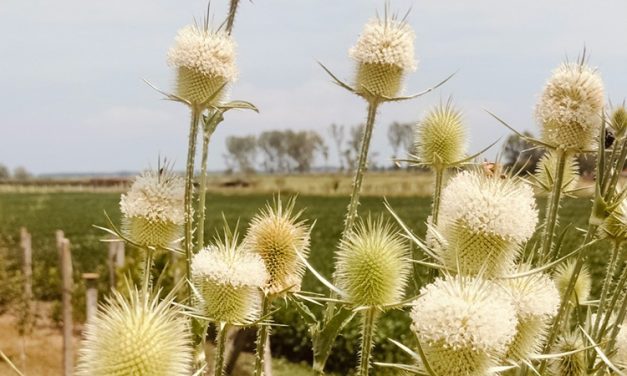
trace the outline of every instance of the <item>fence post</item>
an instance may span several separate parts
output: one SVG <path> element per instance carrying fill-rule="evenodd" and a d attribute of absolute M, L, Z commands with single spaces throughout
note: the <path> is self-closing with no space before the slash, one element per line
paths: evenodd
<path fill-rule="evenodd" d="M 110 286 L 112 289 L 116 287 L 116 272 L 117 268 L 123 267 L 125 263 L 125 246 L 123 241 L 112 241 L 108 243 L 108 258 L 109 278 Z"/>
<path fill-rule="evenodd" d="M 97 311 L 98 301 L 98 296 L 97 281 L 99 277 L 99 273 L 84 273 L 81 277 L 85 280 L 86 290 L 86 322 L 87 324 L 91 323 Z"/>
<path fill-rule="evenodd" d="M 55 233 L 56 243 L 59 256 L 59 260 L 61 256 L 61 252 L 62 243 L 65 238 L 65 236 L 63 230 L 56 230 Z"/>
<path fill-rule="evenodd" d="M 60 243 L 61 259 L 62 293 L 62 308 L 63 330 L 63 376 L 71 376 L 73 373 L 73 328 L 72 305 L 71 300 L 73 285 L 71 253 L 70 248 L 70 240 L 64 239 Z"/>
<path fill-rule="evenodd" d="M 23 263 L 24 285 L 24 299 L 26 304 L 27 314 L 29 316 L 31 315 L 32 301 L 33 297 L 32 286 L 32 239 L 30 234 L 24 226 L 20 230 L 20 244 L 23 251 Z"/>

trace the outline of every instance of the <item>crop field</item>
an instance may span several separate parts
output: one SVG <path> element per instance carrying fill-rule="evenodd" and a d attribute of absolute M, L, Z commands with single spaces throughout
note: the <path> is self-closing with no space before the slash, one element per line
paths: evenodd
<path fill-rule="evenodd" d="M 119 223 L 119 194 L 105 193 L 0 193 L 0 246 L 5 249 L 5 269 L 19 269 L 19 228 L 24 225 L 31 232 L 33 241 L 34 277 L 35 294 L 37 299 L 54 302 L 60 299 L 58 260 L 54 231 L 61 228 L 71 242 L 75 283 L 76 317 L 79 322 L 83 316 L 81 274 L 87 272 L 100 272 L 101 294 L 107 294 L 108 280 L 106 261 L 107 246 L 100 241 L 107 234 L 91 225 L 106 226 L 105 211 L 115 223 Z M 310 262 L 322 275 L 331 278 L 334 249 L 339 238 L 348 199 L 344 197 L 298 196 L 297 208 L 304 209 L 303 218 L 317 221 L 312 233 Z M 272 196 L 267 194 L 239 195 L 234 196 L 210 194 L 207 198 L 207 221 L 206 235 L 208 241 L 222 223 L 222 214 L 232 227 L 239 221 L 240 232 L 244 232 L 250 219 Z M 290 325 L 277 327 L 273 331 L 273 354 L 294 361 L 309 361 L 312 355 L 306 326 L 295 311 L 283 309 L 276 316 L 276 322 Z M 377 361 L 389 361 L 402 359 L 399 353 L 385 338 L 396 338 L 410 344 L 413 340 L 406 329 L 410 325 L 407 316 L 397 311 L 385 313 L 394 317 L 382 321 L 382 327 L 378 334 L 374 356 Z M 426 228 L 424 224 L 430 208 L 430 199 L 425 197 L 392 197 L 388 201 L 416 234 L 423 236 Z M 581 235 L 574 228 L 585 227 L 590 205 L 589 198 L 566 199 L 563 205 L 561 223 L 574 225 L 564 242 L 565 252 L 578 247 Z M 350 360 L 358 350 L 358 319 L 354 322 L 338 340 L 329 365 L 331 370 L 346 371 L 340 365 L 352 364 Z M 590 252 L 593 275 L 603 275 L 602 264 L 607 256 L 607 244 L 601 243 Z M 371 213 L 375 215 L 386 212 L 382 197 L 365 197 L 360 207 L 361 215 Z M 322 292 L 325 288 L 308 272 L 302 286 L 305 290 Z M 407 294 L 415 294 L 426 276 L 416 267 L 414 281 Z M 127 250 L 127 258 L 131 267 L 137 264 L 133 250 Z M 538 205 L 542 210 L 544 199 L 538 199 Z"/>

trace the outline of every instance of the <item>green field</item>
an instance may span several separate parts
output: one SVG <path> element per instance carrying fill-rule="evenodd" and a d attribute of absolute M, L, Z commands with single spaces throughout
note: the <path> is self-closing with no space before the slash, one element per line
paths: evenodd
<path fill-rule="evenodd" d="M 106 245 L 99 241 L 105 234 L 91 225 L 106 225 L 104 210 L 117 224 L 120 215 L 118 207 L 119 195 L 107 193 L 0 193 L 0 240 L 8 251 L 9 268 L 15 268 L 19 259 L 18 236 L 20 226 L 26 226 L 32 234 L 33 241 L 35 293 L 39 299 L 54 300 L 60 297 L 59 279 L 57 267 L 58 260 L 54 234 L 55 230 L 62 229 L 71 242 L 75 277 L 77 282 L 83 272 L 100 272 L 102 291 L 106 292 L 107 281 L 106 262 Z M 331 276 L 333 260 L 333 251 L 342 230 L 343 216 L 349 199 L 341 197 L 300 196 L 297 201 L 297 208 L 307 208 L 303 217 L 316 222 L 312 237 L 310 261 L 324 276 Z M 255 213 L 272 195 L 239 195 L 233 196 L 210 194 L 207 198 L 207 239 L 211 237 L 221 222 L 222 212 L 232 226 L 239 220 L 242 231 Z M 311 356 L 306 328 L 295 311 L 284 309 L 276 315 L 277 321 L 289 326 L 275 328 L 272 345 L 274 353 L 296 361 L 309 360 Z M 389 312 L 382 320 L 375 352 L 375 359 L 389 361 L 402 358 L 399 353 L 385 338 L 393 338 L 412 343 L 408 319 L 402 311 Z M 395 197 L 388 200 L 397 212 L 417 234 L 423 235 L 425 231 L 424 223 L 430 211 L 430 199 L 422 197 Z M 358 331 L 355 323 L 338 339 L 337 346 L 330 360 L 329 367 L 342 372 L 352 366 L 358 350 Z M 567 199 L 563 205 L 561 223 L 585 228 L 589 213 L 590 199 Z M 602 274 L 606 255 L 607 244 L 600 244 L 590 254 L 593 274 Z M 365 197 L 360 207 L 361 214 L 385 212 L 382 197 Z M 582 235 L 573 229 L 565 239 L 565 251 L 577 248 Z M 312 291 L 324 292 L 323 287 L 308 273 L 302 288 Z M 421 283 L 421 270 L 416 270 L 414 282 L 407 293 L 415 294 Z M 539 199 L 539 208 L 543 207 L 544 201 Z M 133 251 L 128 251 L 129 257 L 133 259 Z M 75 294 L 80 299 L 80 287 Z"/>

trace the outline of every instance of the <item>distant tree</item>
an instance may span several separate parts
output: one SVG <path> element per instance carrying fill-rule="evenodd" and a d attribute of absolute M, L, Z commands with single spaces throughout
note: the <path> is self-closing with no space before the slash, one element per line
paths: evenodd
<path fill-rule="evenodd" d="M 393 122 L 388 128 L 387 137 L 393 151 L 392 159 L 403 157 L 398 153 L 409 152 L 413 143 L 413 125 L 410 123 L 405 123 Z M 397 166 L 394 162 L 394 167 L 397 168 Z"/>
<path fill-rule="evenodd" d="M 353 171 L 357 166 L 364 130 L 364 124 L 349 127 L 349 138 L 347 144 L 347 148 L 345 149 L 343 154 L 349 171 Z M 370 150 L 367 165 L 372 169 L 377 169 L 376 157 L 378 156 L 378 153 Z"/>
<path fill-rule="evenodd" d="M 10 172 L 7 166 L 0 164 L 0 181 L 10 179 Z"/>
<path fill-rule="evenodd" d="M 293 169 L 301 173 L 310 171 L 316 156 L 319 151 L 321 154 L 326 146 L 323 138 L 316 131 L 304 131 L 294 132 L 290 130 L 286 132 L 287 144 L 288 144 L 287 153 L 293 163 Z"/>
<path fill-rule="evenodd" d="M 253 135 L 240 137 L 238 136 L 231 136 L 227 137 L 226 142 L 227 151 L 228 153 L 225 158 L 230 169 L 234 169 L 236 168 L 243 172 L 254 172 L 255 168 L 254 169 L 257 155 L 257 138 Z"/>
<path fill-rule="evenodd" d="M 340 171 L 343 171 L 345 167 L 344 164 L 344 155 L 343 146 L 345 134 L 345 129 L 344 125 L 331 124 L 330 129 L 329 127 L 329 132 L 334 143 L 338 157 Z"/>
<path fill-rule="evenodd" d="M 504 166 L 512 171 L 522 174 L 526 174 L 533 173 L 536 169 L 537 164 L 544 152 L 542 149 L 536 147 L 516 134 L 511 134 L 506 140 L 502 148 L 503 162 Z M 534 137 L 531 133 L 527 131 L 523 132 L 524 136 Z"/>
<path fill-rule="evenodd" d="M 14 169 L 13 174 L 13 179 L 20 181 L 28 180 L 32 178 L 32 174 L 25 168 L 21 166 L 19 166 Z"/>
<path fill-rule="evenodd" d="M 257 141 L 258 146 L 262 154 L 263 161 L 262 164 L 266 172 L 270 172 L 287 171 L 287 150 L 288 146 L 285 132 L 275 130 L 271 131 L 266 131 L 262 132 Z"/>

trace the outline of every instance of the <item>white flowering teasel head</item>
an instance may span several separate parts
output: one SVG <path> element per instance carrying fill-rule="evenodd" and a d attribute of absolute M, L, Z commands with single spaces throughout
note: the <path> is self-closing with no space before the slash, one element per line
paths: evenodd
<path fill-rule="evenodd" d="M 441 104 L 430 110 L 423 120 L 418 123 L 415 130 L 415 145 L 417 156 L 421 163 L 439 169 L 452 165 L 464 159 L 466 153 L 467 133 L 462 121 L 462 114 L 449 102 L 444 105 Z"/>
<path fill-rule="evenodd" d="M 451 270 L 457 270 L 463 274 L 475 275 L 481 272 L 487 278 L 506 274 L 513 266 L 522 246 L 533 234 L 538 221 L 538 213 L 532 188 L 527 184 L 514 178 L 487 175 L 478 171 L 465 171 L 452 178 L 447 186 L 443 189 L 439 220 L 436 229 L 444 241 L 435 249 L 444 265 Z"/>
<path fill-rule="evenodd" d="M 395 17 L 390 17 L 386 14 L 383 18 L 373 18 L 367 22 L 356 44 L 348 51 L 351 58 L 357 63 L 356 88 L 357 93 L 366 98 L 378 100 L 395 97 L 401 92 L 403 76 L 408 72 L 416 70 L 416 61 L 414 57 L 414 44 L 415 34 L 411 28 L 404 19 L 400 20 Z"/>
<path fill-rule="evenodd" d="M 185 218 L 184 209 L 184 180 L 167 168 L 161 168 L 157 171 L 146 171 L 136 178 L 129 191 L 121 196 L 120 207 L 123 216 L 122 229 L 124 234 L 132 241 L 142 246 L 147 247 L 163 248 L 167 247 L 181 236 Z"/>
<path fill-rule="evenodd" d="M 554 282 L 547 274 L 540 273 L 530 275 L 514 279 L 508 279 L 504 281 L 503 286 L 512 299 L 515 308 L 518 321 L 516 335 L 509 346 L 506 358 L 513 360 L 529 359 L 531 355 L 541 352 L 545 337 L 552 318 L 556 315 L 560 301 L 560 296 Z M 525 265 L 518 270 L 525 271 L 530 268 Z"/>
<path fill-rule="evenodd" d="M 502 288 L 491 282 L 478 278 L 457 275 L 438 279 L 421 289 L 420 297 L 415 301 L 411 314 L 412 327 L 425 353 L 426 359 L 433 370 L 437 375 L 458 376 L 483 376 L 492 374 L 490 369 L 498 364 L 498 360 L 507 350 L 516 333 L 517 320 L 515 308 L 511 300 Z"/>
<path fill-rule="evenodd" d="M 590 149 L 595 146 L 595 138 L 599 135 L 602 122 L 601 114 L 604 106 L 604 87 L 600 76 L 597 71 L 581 61 L 576 63 L 568 62 L 561 65 L 556 69 L 544 88 L 536 108 L 536 118 L 541 128 L 542 140 L 547 143 L 567 151 L 578 151 Z"/>
<path fill-rule="evenodd" d="M 295 199 L 290 199 L 286 205 L 282 205 L 281 198 L 276 198 L 273 204 L 269 204 L 252 218 L 243 244 L 247 250 L 260 256 L 264 263 L 269 276 L 268 280 L 264 288 L 265 293 L 271 295 L 292 291 L 299 291 L 307 264 L 300 258 L 307 258 L 309 253 L 311 226 L 299 219 L 303 211 L 294 213 Z"/>
<path fill-rule="evenodd" d="M 575 282 L 573 291 L 569 299 L 572 304 L 582 303 L 588 300 L 592 284 L 591 275 L 586 265 L 583 265 L 576 281 Z M 554 272 L 554 280 L 556 285 L 562 298 L 565 294 L 571 279 L 574 274 L 576 264 L 575 260 L 570 260 L 559 265 Z"/>
<path fill-rule="evenodd" d="M 175 38 L 175 42 L 168 52 L 168 64 L 177 70 L 177 76 L 176 95 L 195 105 L 205 104 L 210 105 L 219 102 L 224 94 L 224 87 L 237 78 L 236 55 L 236 45 L 230 34 L 223 30 L 211 30 L 208 26 L 188 25 L 180 30 Z"/>
<path fill-rule="evenodd" d="M 242 246 L 237 244 L 237 236 L 229 237 L 225 234 L 224 239 L 216 239 L 215 243 L 197 253 L 193 258 L 191 267 L 194 286 L 199 295 L 199 304 L 201 313 L 214 321 L 237 325 L 248 324 L 260 318 L 261 290 L 266 284 L 268 277 L 264 263 L 259 255 L 247 252 Z"/>
<path fill-rule="evenodd" d="M 172 297 L 161 300 L 157 296 L 144 298 L 136 289 L 132 289 L 127 299 L 118 291 L 113 291 L 112 295 L 105 304 L 101 306 L 93 321 L 86 325 L 85 338 L 79 352 L 77 376 L 182 376 L 191 374 L 192 350 L 190 334 L 186 319 L 178 308 L 174 307 Z"/>
<path fill-rule="evenodd" d="M 379 307 L 399 303 L 402 299 L 411 269 L 411 259 L 407 241 L 388 223 L 381 218 L 374 220 L 369 217 L 367 220 L 358 222 L 354 230 L 341 242 L 337 253 L 336 266 L 336 275 L 338 286 L 346 295 L 345 299 L 355 306 Z"/>

